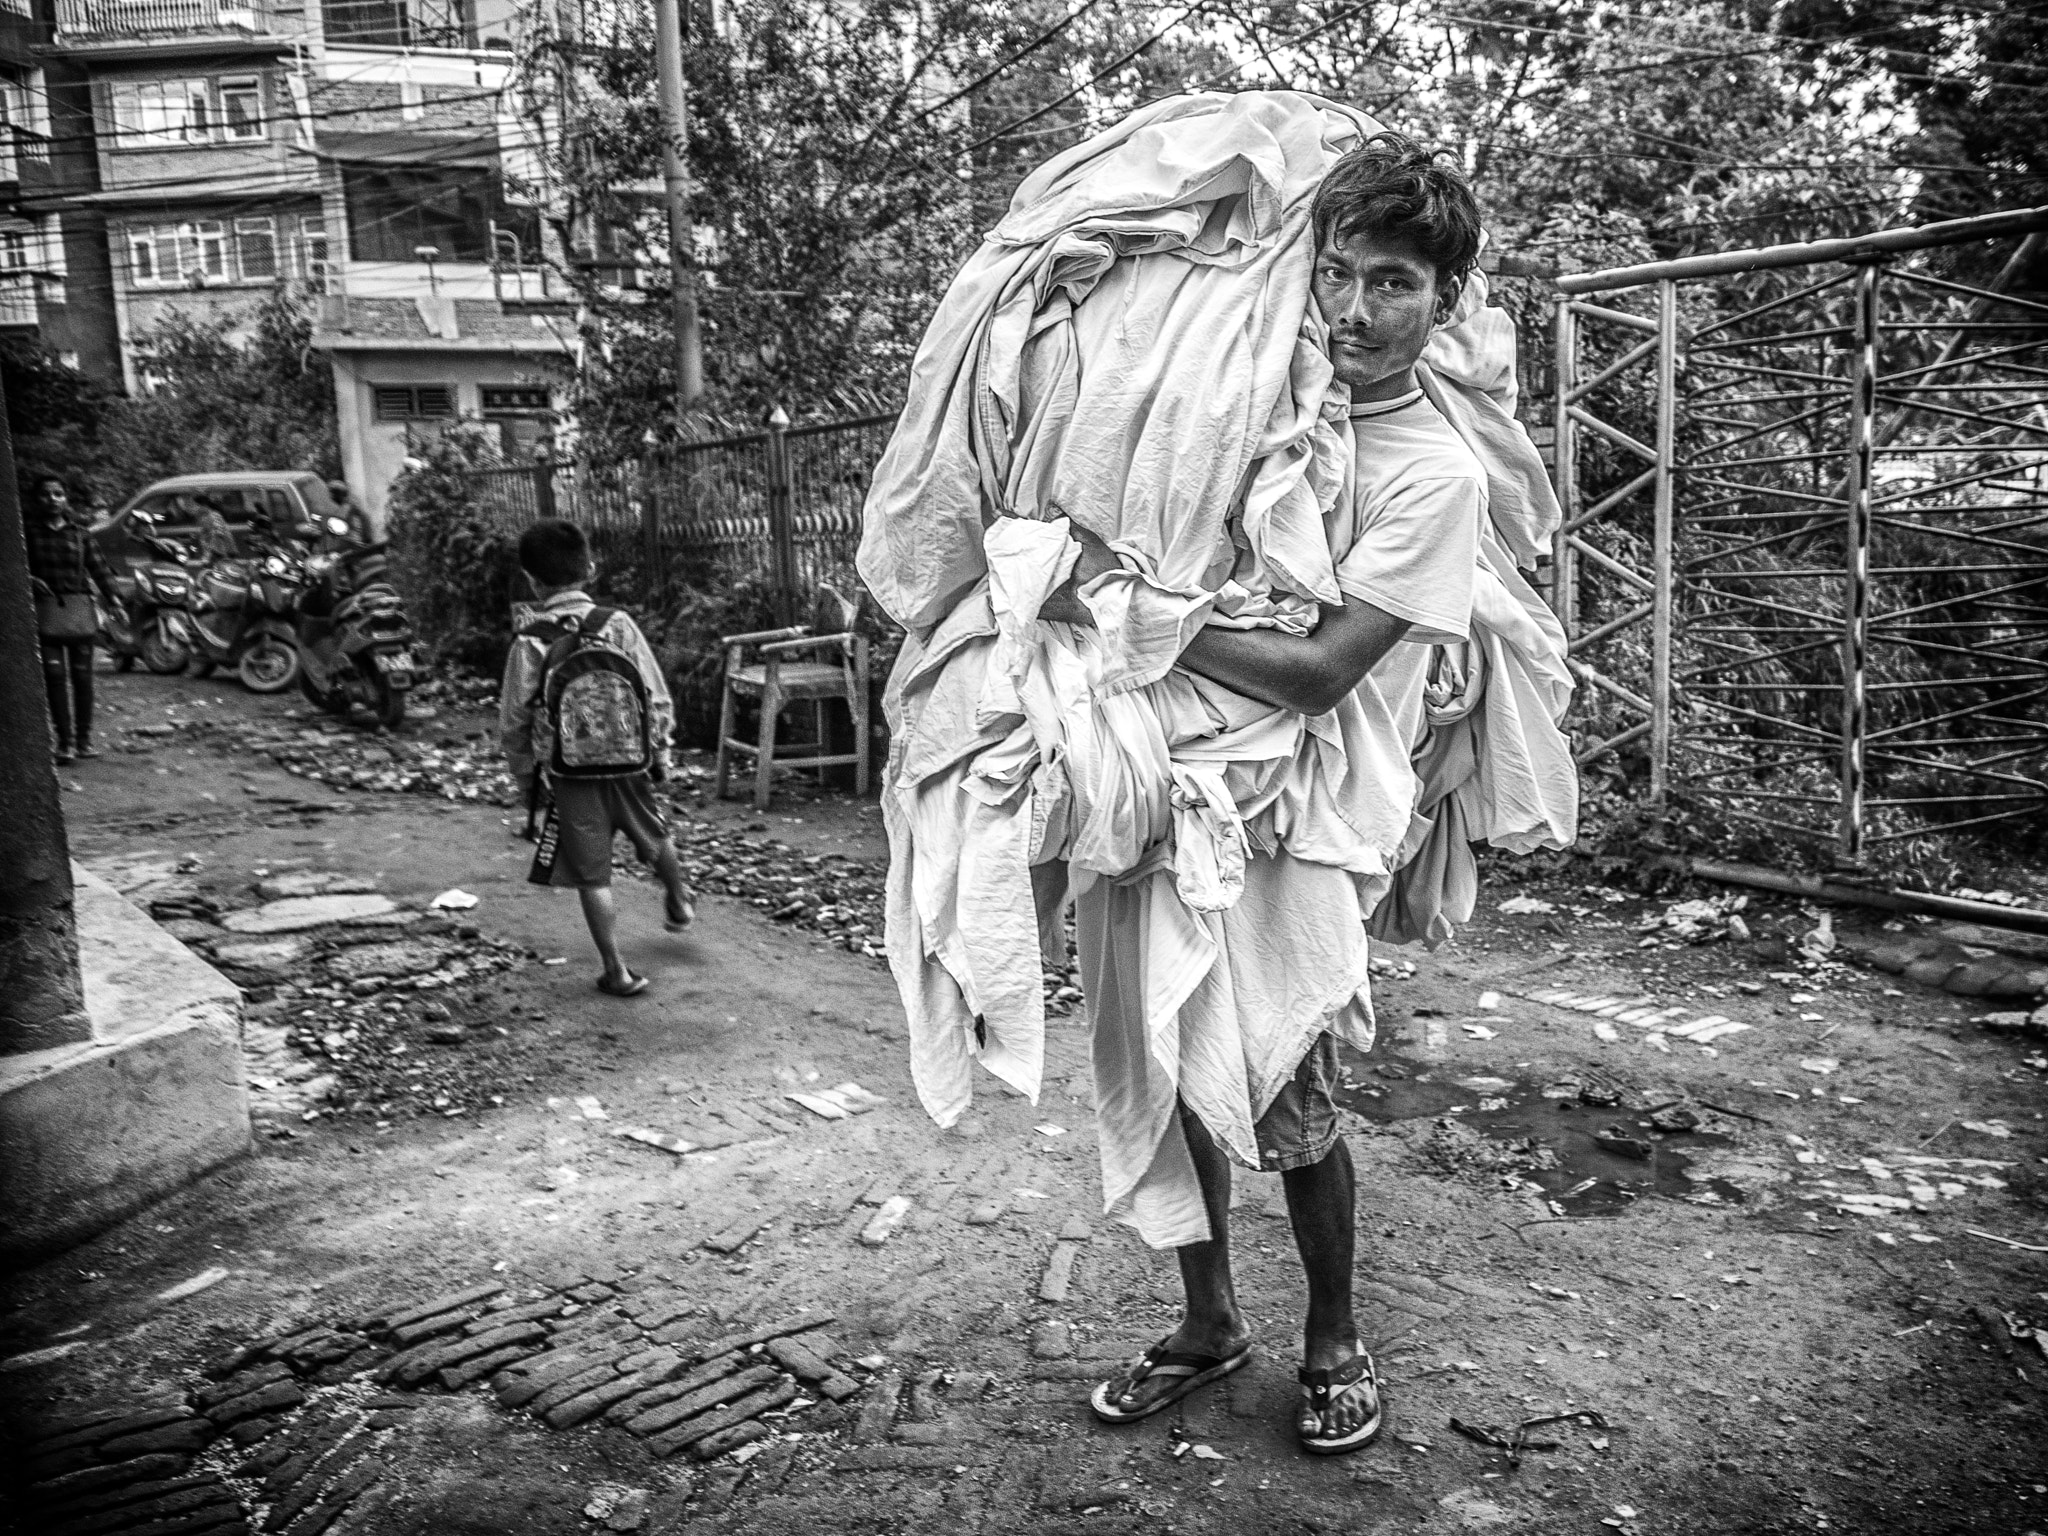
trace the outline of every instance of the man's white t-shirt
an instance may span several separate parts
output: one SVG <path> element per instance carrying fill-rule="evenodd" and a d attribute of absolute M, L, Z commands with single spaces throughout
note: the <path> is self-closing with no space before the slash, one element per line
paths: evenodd
<path fill-rule="evenodd" d="M 1456 643 L 1467 640 L 1480 531 L 1487 496 L 1484 469 L 1454 429 L 1418 390 L 1395 400 L 1355 406 L 1351 410 L 1354 444 L 1349 487 L 1326 518 L 1330 547 L 1337 558 L 1337 583 L 1346 599 L 1359 599 L 1411 623 L 1404 640 L 1420 645 Z"/>

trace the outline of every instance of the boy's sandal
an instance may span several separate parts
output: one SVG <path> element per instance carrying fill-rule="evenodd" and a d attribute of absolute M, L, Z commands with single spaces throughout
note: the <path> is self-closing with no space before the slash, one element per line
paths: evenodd
<path fill-rule="evenodd" d="M 650 984 L 648 976 L 629 973 L 625 981 L 616 983 L 607 975 L 601 974 L 596 983 L 598 990 L 614 997 L 634 997 L 645 991 Z"/>
<path fill-rule="evenodd" d="M 1318 1455 L 1341 1454 L 1367 1446 L 1379 1437 L 1387 1425 L 1387 1415 L 1374 1362 L 1360 1343 L 1354 1356 L 1337 1366 L 1326 1369 L 1301 1368 L 1298 1372 L 1302 1393 L 1310 1412 L 1316 1416 L 1320 1431 L 1329 1411 L 1353 1393 L 1370 1392 L 1371 1413 L 1356 1428 L 1342 1435 L 1300 1433 L 1299 1440 L 1304 1451 Z"/>
<path fill-rule="evenodd" d="M 664 896 L 664 930 L 671 933 L 682 932 L 692 925 L 695 917 L 694 892 L 684 901 L 680 915 L 674 905 Z"/>
<path fill-rule="evenodd" d="M 1089 1398 L 1089 1407 L 1100 1421 L 1115 1424 L 1135 1422 L 1173 1405 L 1201 1387 L 1241 1368 L 1252 1356 L 1250 1341 L 1236 1354 L 1226 1357 L 1171 1350 L 1170 1336 L 1149 1347 L 1120 1378 L 1097 1385 Z M 1171 1389 L 1142 1407 L 1129 1408 L 1118 1406 L 1129 1401 L 1139 1383 L 1154 1377 L 1179 1378 Z M 1109 1393 L 1121 1382 L 1128 1382 L 1128 1388 L 1113 1400 Z"/>

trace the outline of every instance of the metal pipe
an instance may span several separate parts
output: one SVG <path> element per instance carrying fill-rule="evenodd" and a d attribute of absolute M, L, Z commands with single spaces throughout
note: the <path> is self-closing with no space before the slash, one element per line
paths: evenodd
<path fill-rule="evenodd" d="M 1872 499 L 1877 397 L 1878 358 L 1877 353 L 1880 264 L 1872 262 L 1860 270 L 1855 288 L 1854 345 L 1851 357 L 1849 464 L 1845 501 L 1841 721 L 1840 806 L 1837 834 L 1838 855 L 1844 864 L 1854 867 L 1864 855 L 1866 745 L 1869 724 L 1867 674 L 1871 600 Z"/>
<path fill-rule="evenodd" d="M 657 78 L 663 134 L 663 167 L 673 300 L 676 361 L 676 409 L 679 422 L 697 402 L 703 391 L 701 332 L 695 291 L 694 238 L 689 206 L 687 85 L 683 54 L 684 25 L 679 0 L 654 0 Z"/>
<path fill-rule="evenodd" d="M 1657 324 L 1658 334 L 1655 461 L 1656 477 L 1653 487 L 1653 604 L 1652 637 L 1650 793 L 1652 804 L 1663 807 L 1669 786 L 1673 723 L 1672 668 L 1674 641 L 1674 482 L 1677 346 L 1677 292 L 1675 280 L 1667 278 L 1659 283 Z"/>
<path fill-rule="evenodd" d="M 1655 861 L 1661 867 L 1698 878 L 1844 904 L 1866 906 L 1881 910 L 1956 919 L 2018 932 L 2048 934 L 2048 911 L 2010 907 L 1929 893 L 1902 891 L 1893 887 L 1871 888 L 1836 883 L 1819 876 L 1794 876 L 1752 865 L 1666 854 Z"/>
<path fill-rule="evenodd" d="M 1576 513 L 1581 499 L 1578 486 L 1576 443 L 1570 409 L 1577 370 L 1577 337 L 1572 305 L 1560 298 L 1555 308 L 1553 477 L 1563 514 L 1552 539 L 1551 605 L 1561 621 L 1569 643 L 1576 641 L 1578 625 L 1577 574 L 1571 532 L 1577 526 Z"/>
<path fill-rule="evenodd" d="M 1565 276 L 1557 280 L 1558 291 L 1573 296 L 1639 286 L 1655 281 L 1675 281 L 1829 262 L 1856 262 L 1886 254 L 2048 229 L 2048 205 L 1845 238 L 1718 253 Z"/>

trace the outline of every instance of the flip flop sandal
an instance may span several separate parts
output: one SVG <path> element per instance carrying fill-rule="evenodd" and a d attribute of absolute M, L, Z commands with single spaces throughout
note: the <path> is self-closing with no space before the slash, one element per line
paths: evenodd
<path fill-rule="evenodd" d="M 1089 1406 L 1097 1418 L 1111 1424 L 1136 1422 L 1177 1403 L 1201 1387 L 1240 1369 L 1251 1358 L 1252 1346 L 1249 1342 L 1235 1355 L 1224 1357 L 1171 1350 L 1169 1337 L 1153 1345 L 1134 1361 L 1127 1375 L 1133 1386 L 1154 1376 L 1180 1378 L 1172 1389 L 1143 1407 L 1132 1410 L 1118 1408 L 1109 1396 L 1115 1381 L 1099 1384 L 1090 1395 Z"/>
<path fill-rule="evenodd" d="M 1298 1372 L 1302 1393 L 1310 1410 L 1319 1417 L 1317 1422 L 1349 1394 L 1369 1387 L 1374 1404 L 1370 1416 L 1355 1429 L 1341 1436 L 1299 1435 L 1302 1450 L 1314 1455 L 1336 1455 L 1362 1448 L 1377 1439 L 1386 1427 L 1388 1419 L 1374 1362 L 1359 1344 L 1356 1355 L 1336 1367 L 1314 1370 L 1303 1367 Z"/>
<path fill-rule="evenodd" d="M 630 974 L 624 983 L 613 983 L 608 976 L 602 975 L 598 978 L 596 985 L 598 990 L 612 996 L 625 998 L 636 996 L 645 991 L 650 984 L 648 976 Z"/>
<path fill-rule="evenodd" d="M 685 903 L 686 916 L 678 917 L 675 910 L 664 901 L 664 930 L 670 933 L 683 932 L 694 923 L 694 894 L 692 900 Z"/>

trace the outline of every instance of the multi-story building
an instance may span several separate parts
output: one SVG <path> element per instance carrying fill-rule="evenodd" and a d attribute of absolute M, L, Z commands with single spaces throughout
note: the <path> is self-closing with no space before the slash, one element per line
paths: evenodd
<path fill-rule="evenodd" d="M 508 167 L 525 155 L 527 128 L 505 100 L 513 56 L 514 0 L 33 0 L 54 6 L 46 38 L 31 53 L 52 76 L 63 72 L 88 124 L 74 137 L 90 146 L 88 171 L 50 194 L 65 221 L 103 224 L 104 322 L 126 388 L 149 389 L 152 339 L 176 312 L 245 326 L 264 295 L 298 284 L 321 306 L 315 343 L 335 370 L 344 463 L 353 489 L 375 514 L 409 446 L 457 416 L 503 418 L 508 446 L 545 428 L 572 350 L 541 271 L 540 224 Z M 0 316 L 7 296 L 8 224 L 0 217 Z M 55 270 L 61 285 L 72 243 L 67 222 Z M 0 100 L 5 100 L 5 36 L 0 32 Z M 46 241 L 27 269 L 50 265 Z"/>

